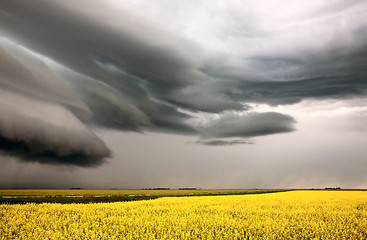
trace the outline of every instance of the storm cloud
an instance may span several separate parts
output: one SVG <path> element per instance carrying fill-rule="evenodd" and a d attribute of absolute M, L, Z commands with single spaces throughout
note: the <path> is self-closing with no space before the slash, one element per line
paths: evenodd
<path fill-rule="evenodd" d="M 163 132 L 196 136 L 199 144 L 212 145 L 240 145 L 248 142 L 248 138 L 296 131 L 296 118 L 285 113 L 251 111 L 251 104 L 263 103 L 271 106 L 295 104 L 308 99 L 343 99 L 367 96 L 367 45 L 366 4 L 362 1 L 333 1 L 332 7 L 314 1 L 291 3 L 279 1 L 280 5 L 287 8 L 282 14 L 271 7 L 271 1 L 261 4 L 251 1 L 247 3 L 233 2 L 224 5 L 219 1 L 184 4 L 178 9 L 175 4 L 164 1 L 170 13 L 162 14 L 163 10 L 148 1 L 136 3 L 120 3 L 113 1 L 52 1 L 40 0 L 28 1 L 15 0 L 0 2 L 0 123 L 0 147 L 2 152 L 26 161 L 84 166 L 99 166 L 113 153 L 97 135 L 99 129 L 140 132 Z M 142 5 L 152 10 L 149 14 L 143 14 Z M 191 20 L 184 16 L 194 8 Z M 194 123 L 204 118 L 206 122 L 202 124 Z"/>
<path fill-rule="evenodd" d="M 111 153 L 102 140 L 86 127 L 69 111 L 63 107 L 24 97 L 0 90 L 0 135 L 0 151 L 11 156 L 19 157 L 23 161 L 84 166 L 97 166 L 101 164 L 104 158 L 111 157 Z"/>
<path fill-rule="evenodd" d="M 295 121 L 292 117 L 283 114 L 272 112 L 266 112 L 264 113 L 251 113 L 241 116 L 234 114 L 229 113 L 224 115 L 219 118 L 212 121 L 202 130 L 201 138 L 222 138 L 241 137 L 245 138 L 257 136 L 261 136 L 279 133 L 282 133 L 294 131 L 293 125 Z"/>

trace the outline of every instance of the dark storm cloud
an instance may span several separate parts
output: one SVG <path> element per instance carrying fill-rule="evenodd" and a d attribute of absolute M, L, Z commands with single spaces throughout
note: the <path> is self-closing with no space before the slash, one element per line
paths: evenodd
<path fill-rule="evenodd" d="M 143 87 L 149 90 L 150 94 L 169 101 L 176 92 L 188 86 L 205 80 L 205 75 L 199 70 L 201 49 L 191 42 L 153 27 L 144 25 L 141 20 L 127 12 L 116 12 L 111 7 L 107 8 L 99 2 L 87 3 L 90 7 L 90 11 L 79 11 L 86 2 L 75 3 L 70 1 L 59 3 L 39 0 L 34 2 L 13 1 L 2 5 L 1 27 L 12 38 L 35 51 L 47 56 L 78 72 L 106 83 L 114 87 L 116 85 L 123 86 L 123 94 L 138 93 L 137 88 Z M 195 109 L 203 105 L 194 101 L 185 101 L 191 96 L 174 99 L 181 104 Z M 115 77 L 123 72 L 135 81 L 126 86 L 126 82 L 117 77 Z M 217 105 L 211 109 L 212 104 L 205 110 L 216 111 Z M 215 94 L 208 94 L 209 98 L 215 99 Z M 230 99 L 224 99 L 228 108 Z M 121 14 L 125 16 L 124 21 L 120 22 Z M 135 99 L 140 96 L 131 96 Z M 223 101 L 221 97 L 217 102 Z M 232 103 L 237 109 L 237 104 Z"/>
<path fill-rule="evenodd" d="M 0 83 L 4 89 L 26 96 L 26 101 L 33 102 L 33 99 L 55 103 L 55 107 L 66 110 L 56 105 L 63 105 L 71 110 L 78 118 L 87 123 L 104 127 L 122 130 L 141 131 L 142 126 L 154 130 L 158 127 L 162 131 L 170 131 L 184 133 L 194 133 L 198 131 L 182 122 L 190 117 L 178 111 L 164 102 L 154 101 L 142 85 L 150 85 L 129 68 L 127 70 L 134 74 L 127 73 L 126 69 L 122 70 L 120 65 L 104 55 L 116 51 L 109 47 L 111 41 L 105 42 L 104 37 L 99 39 L 99 43 L 95 45 L 82 44 L 76 51 L 68 52 L 70 42 L 66 43 L 62 37 L 65 33 L 60 33 L 59 42 L 46 36 L 55 37 L 55 33 L 49 34 L 58 29 L 51 29 L 42 25 L 38 31 L 45 31 L 42 39 L 42 34 L 35 34 L 41 38 L 32 43 L 47 42 L 41 45 L 41 51 L 51 43 L 55 49 L 47 49 L 46 55 L 62 61 L 63 66 L 51 59 L 47 60 L 33 51 L 25 48 L 5 38 L 1 40 L 1 76 Z M 0 133 L 2 139 L 0 147 L 3 152 L 27 161 L 37 161 L 42 163 L 67 164 L 83 166 L 95 166 L 103 163 L 103 159 L 111 156 L 110 152 L 102 141 L 93 134 L 86 136 L 78 142 L 81 133 L 74 129 L 68 131 L 70 126 L 64 123 L 61 129 L 48 121 L 30 122 L 22 108 L 17 106 L 16 111 L 21 119 L 16 119 L 9 116 L 5 119 L 3 114 L 1 119 L 15 123 L 11 126 L 18 132 L 10 136 L 5 134 L 6 126 Z M 118 41 L 124 42 L 121 46 L 121 52 L 127 51 L 144 52 L 130 58 L 123 55 L 114 58 L 121 59 L 128 59 L 129 64 L 140 66 L 150 69 L 148 64 L 153 68 L 146 73 L 156 75 L 148 79 L 156 84 L 151 88 L 159 92 L 164 80 L 172 78 L 166 65 L 157 61 L 168 61 L 171 67 L 176 64 L 180 68 L 185 69 L 187 64 L 168 50 L 155 46 L 150 50 L 146 43 L 142 48 L 137 42 L 138 49 L 131 49 L 128 42 L 124 41 L 124 37 L 119 37 Z M 167 89 L 187 84 L 185 79 L 197 80 L 197 77 L 186 78 L 182 80 L 178 74 L 176 79 L 167 83 Z M 158 59 L 149 59 L 145 54 L 150 51 L 152 52 L 151 58 L 157 57 L 155 51 L 162 52 Z M 22 131 L 22 121 L 27 122 L 30 132 Z M 32 10 L 27 6 L 20 4 L 17 9 Z M 2 100 L 4 103 L 14 100 L 4 95 Z M 86 61 L 80 65 L 73 60 L 82 58 Z M 88 37 L 79 32 L 67 36 L 72 38 L 79 34 L 83 37 Z M 41 106 L 42 114 L 55 114 L 46 110 Z M 147 63 L 136 64 L 136 58 L 140 58 Z M 77 45 L 87 39 L 74 39 Z M 94 54 L 92 48 L 101 50 L 101 54 Z M 66 66 L 77 66 L 70 71 Z M 40 121 L 48 117 L 40 115 Z M 1 16 L 7 18 L 10 14 L 5 14 Z M 2 113 L 6 113 L 9 109 L 3 109 Z M 102 49 L 98 44 L 105 44 Z M 183 73 L 175 69 L 175 73 Z M 47 15 L 43 8 L 42 13 Z M 61 51 L 56 50 L 59 46 Z M 86 51 L 90 53 L 85 56 Z"/>
<path fill-rule="evenodd" d="M 78 118 L 89 124 L 120 130 L 137 131 L 142 131 L 142 128 L 154 130 L 158 128 L 162 131 L 177 132 L 187 134 L 192 134 L 197 132 L 194 128 L 184 123 L 185 119 L 186 120 L 192 117 L 179 111 L 178 112 L 176 107 L 171 106 L 165 102 L 150 98 L 147 91 L 139 85 L 141 80 L 115 69 L 114 67 L 109 67 L 112 75 L 105 78 L 105 82 L 101 82 L 95 79 L 77 73 L 58 66 L 57 72 L 61 77 L 66 79 L 71 82 L 80 99 L 85 103 L 92 114 L 86 111 L 75 108 L 71 108 Z"/>
<path fill-rule="evenodd" d="M 14 123 L 12 135 L 5 135 L 6 126 L 0 132 L 3 151 L 16 155 L 17 149 L 20 157 L 45 162 L 91 166 L 101 164 L 103 159 L 110 156 L 110 151 L 91 129 L 95 127 L 137 132 L 151 131 L 198 135 L 204 139 L 214 138 L 214 140 L 198 141 L 207 145 L 224 145 L 243 144 L 242 140 L 235 141 L 219 139 L 232 137 L 245 138 L 294 131 L 295 120 L 290 116 L 278 113 L 243 113 L 249 109 L 247 102 L 260 102 L 272 105 L 296 103 L 308 98 L 341 98 L 366 95 L 367 89 L 366 79 L 367 45 L 366 27 L 355 19 L 355 26 L 333 33 L 334 38 L 314 39 L 315 46 L 302 39 L 298 41 L 295 35 L 307 36 L 307 30 L 320 13 L 300 16 L 295 25 L 290 24 L 280 30 L 267 29 L 266 24 L 235 24 L 243 21 L 241 11 L 231 20 L 234 28 L 226 28 L 226 19 L 221 26 L 221 35 L 231 36 L 240 42 L 231 53 L 218 53 L 187 38 L 176 28 L 168 30 L 158 22 L 151 22 L 141 13 L 142 9 L 129 9 L 126 3 L 94 1 L 55 1 L 37 0 L 29 1 L 14 0 L 0 2 L 0 81 L 1 91 L 0 102 L 5 104 L 0 110 L 0 121 Z M 190 120 L 203 112 L 219 114 L 219 118 L 200 128 L 190 124 Z M 332 14 L 327 14 L 329 18 L 321 21 L 319 25 L 339 29 Z M 251 32 L 251 41 L 258 41 L 260 46 L 271 46 L 267 48 L 250 47 L 245 31 Z M 27 122 L 28 129 L 21 133 L 23 122 Z M 249 18 L 255 21 L 257 16 L 245 12 Z M 20 107 L 10 101 L 20 101 Z M 329 10 L 339 12 L 341 7 Z M 228 114 L 230 110 L 238 113 Z M 306 21 L 309 16 L 313 21 Z"/>
<path fill-rule="evenodd" d="M 345 43 L 346 39 L 335 39 L 336 44 L 332 44 L 321 51 L 307 51 L 307 46 L 290 56 L 274 52 L 272 56 L 263 56 L 262 52 L 248 59 L 243 65 L 228 63 L 226 58 L 215 61 L 203 58 L 204 52 L 198 45 L 152 26 L 125 10 L 107 7 L 100 2 L 88 2 L 89 10 L 82 10 L 83 1 L 76 3 L 68 1 L 52 2 L 39 0 L 31 2 L 12 1 L 2 5 L 1 21 L 3 30 L 17 41 L 55 60 L 76 71 L 105 83 L 119 91 L 125 98 L 129 97 L 129 103 L 144 112 L 148 111 L 136 102 L 142 95 L 145 99 L 144 104 L 150 104 L 152 98 L 158 98 L 174 105 L 195 111 L 218 112 L 229 110 L 241 110 L 245 109 L 239 101 L 257 101 L 269 103 L 293 103 L 306 98 L 341 97 L 358 94 L 365 88 L 365 73 L 366 47 L 363 40 L 367 38 L 364 29 L 354 29 L 348 32 L 353 40 L 351 44 Z M 217 83 L 211 77 L 219 78 L 221 83 Z M 320 85 L 319 89 L 315 89 L 315 84 Z M 338 11 L 341 9 L 337 8 L 329 11 Z M 121 13 L 125 16 L 121 22 Z M 236 94 L 232 93 L 231 89 L 235 89 Z M 278 89 L 285 88 L 284 92 Z M 331 78 L 337 78 L 334 82 Z M 214 86 L 220 85 L 219 89 Z"/>
<path fill-rule="evenodd" d="M 55 164 L 64 164 L 82 166 L 88 167 L 100 165 L 105 158 L 111 157 L 111 151 L 106 147 L 105 143 L 86 127 L 67 110 L 61 106 L 41 101 L 6 91 L 0 90 L 0 151 L 5 154 L 17 157 L 25 161 Z"/>
<path fill-rule="evenodd" d="M 41 141 L 35 140 L 10 140 L 0 137 L 0 153 L 3 153 L 5 155 L 16 157 L 25 162 L 35 162 L 47 164 L 57 164 L 77 166 L 86 167 L 93 167 L 101 165 L 106 157 L 111 157 L 111 154 L 107 151 L 99 154 L 91 153 L 81 150 L 75 148 L 73 152 L 69 152 L 66 154 L 60 154 L 57 149 L 54 148 L 54 146 L 48 146 L 48 143 L 43 138 Z M 56 147 L 60 148 L 63 146 L 58 146 Z"/>
<path fill-rule="evenodd" d="M 146 89 L 160 93 L 186 85 L 199 79 L 196 70 L 190 66 L 190 62 L 170 47 L 165 48 L 156 43 L 148 42 L 141 42 L 138 37 L 107 30 L 102 26 L 96 27 L 97 23 L 90 23 L 66 11 L 61 13 L 58 8 L 49 2 L 39 1 L 41 8 L 34 8 L 33 4 L 14 2 L 4 7 L 1 17 L 5 21 L 1 28 L 7 32 L 6 37 L 27 39 L 23 44 L 32 50 L 27 49 L 7 39 L 2 40 L 2 55 L 1 84 L 6 89 L 20 93 L 28 97 L 52 102 L 63 105 L 68 108 L 81 120 L 89 124 L 121 130 L 141 131 L 141 127 L 184 133 L 194 133 L 198 131 L 183 122 L 190 116 L 179 112 L 173 107 L 166 103 L 154 100 Z M 67 140 L 53 133 L 55 140 L 59 140 L 52 151 L 47 146 L 47 140 L 37 139 L 40 145 L 45 145 L 45 149 L 34 152 L 29 141 L 20 138 L 19 142 L 4 137 L 1 149 L 15 155 L 17 149 L 22 159 L 34 160 L 38 159 L 42 162 L 53 162 L 89 166 L 101 164 L 103 158 L 111 156 L 107 148 L 101 153 L 89 154 L 77 149 L 66 156 L 60 156 L 56 149 L 64 147 L 61 140 Z M 46 125 L 37 130 L 54 133 L 54 129 Z M 35 53 L 35 49 L 40 53 L 52 58 L 47 60 Z M 55 28 L 56 24 L 66 24 L 60 27 L 65 31 Z M 95 148 L 94 144 L 89 144 L 91 148 Z M 11 99 L 3 99 L 5 103 Z M 91 34 L 94 39 L 91 44 Z M 101 140 L 99 144 L 105 147 Z M 71 18 L 76 22 L 70 23 Z M 92 136 L 91 142 L 95 141 Z M 146 70 L 139 73 L 142 69 Z"/>
<path fill-rule="evenodd" d="M 230 3 L 226 6 L 215 10 L 219 19 L 222 37 L 226 37 L 230 34 L 233 45 L 231 50 L 236 54 L 214 56 L 200 69 L 208 75 L 221 80 L 220 88 L 235 101 L 248 101 L 272 104 L 293 104 L 309 98 L 316 99 L 332 98 L 337 99 L 358 96 L 365 96 L 367 91 L 367 43 L 367 22 L 366 15 L 367 7 L 364 1 L 332 1 L 332 5 L 318 2 L 297 1 L 291 4 L 286 1 L 277 1 L 273 3 L 290 8 L 279 11 L 275 11 L 261 4 L 250 7 L 243 2 Z M 251 32 L 253 36 L 247 37 L 242 35 L 247 32 Z M 234 17 L 228 19 L 228 12 Z M 233 27 L 242 31 L 233 31 Z M 268 1 L 269 6 L 274 2 Z M 255 24 L 247 26 L 249 22 Z"/>
<path fill-rule="evenodd" d="M 89 130 L 66 109 L 62 105 L 81 111 L 89 112 L 87 106 L 82 102 L 78 98 L 68 86 L 49 69 L 46 64 L 25 50 L 3 39 L 0 40 L 0 151 L 4 154 L 17 157 L 25 161 L 58 164 L 65 164 L 83 166 L 96 166 L 102 164 L 104 158 L 110 157 L 111 153 L 102 140 Z"/>
<path fill-rule="evenodd" d="M 164 89 L 185 86 L 200 79 L 201 75 L 184 52 L 179 51 L 171 45 L 165 46 L 165 42 L 155 41 L 157 37 L 153 36 L 142 38 L 139 31 L 148 31 L 147 34 L 152 33 L 159 34 L 159 31 L 151 32 L 147 27 L 136 22 L 137 26 L 129 26 L 129 12 L 116 12 L 111 8 L 107 8 L 100 2 L 79 1 L 78 3 L 71 1 L 56 2 L 38 0 L 32 2 L 14 1 L 2 4 L 1 27 L 11 36 L 15 38 L 21 43 L 70 67 L 98 79 L 104 74 L 98 66 L 95 61 L 121 66 L 125 71 L 154 83 L 157 88 L 163 87 Z M 117 21 L 122 14 L 126 14 L 126 21 L 117 23 L 107 21 Z M 90 6 L 90 11 L 78 11 L 87 4 Z M 109 11 L 108 17 L 103 10 Z M 181 39 L 171 39 L 179 41 Z"/>
<path fill-rule="evenodd" d="M 366 96 L 367 90 L 367 45 L 362 41 L 367 39 L 367 29 L 361 29 L 362 33 L 355 33 L 353 37 L 356 43 L 350 46 L 345 46 L 338 44 L 325 50 L 310 51 L 302 55 L 298 55 L 257 57 L 252 57 L 245 60 L 237 59 L 236 64 L 221 64 L 222 59 L 212 59 L 210 64 L 202 70 L 209 75 L 224 81 L 219 82 L 217 87 L 222 89 L 232 100 L 238 101 L 266 103 L 272 105 L 297 103 L 305 99 L 324 99 L 329 98 L 333 99 L 348 98 L 358 96 Z M 224 56 L 225 62 L 235 61 L 231 58 L 227 58 Z"/>
<path fill-rule="evenodd" d="M 273 112 L 266 112 L 264 113 L 250 113 L 242 116 L 232 113 L 227 114 L 217 119 L 210 122 L 202 131 L 201 138 L 221 138 L 242 137 L 246 138 L 250 137 L 261 136 L 279 133 L 290 132 L 295 130 L 293 126 L 296 121 L 290 116 Z"/>

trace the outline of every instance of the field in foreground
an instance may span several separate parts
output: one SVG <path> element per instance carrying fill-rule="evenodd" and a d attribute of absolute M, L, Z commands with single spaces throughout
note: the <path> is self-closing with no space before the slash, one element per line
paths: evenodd
<path fill-rule="evenodd" d="M 176 198 L 170 197 L 145 201 L 129 202 L 82 204 L 55 204 L 51 203 L 14 205 L 0 204 L 0 233 L 1 239 L 367 239 L 367 192 L 363 191 L 292 191 L 290 192 L 250 195 L 185 197 Z"/>

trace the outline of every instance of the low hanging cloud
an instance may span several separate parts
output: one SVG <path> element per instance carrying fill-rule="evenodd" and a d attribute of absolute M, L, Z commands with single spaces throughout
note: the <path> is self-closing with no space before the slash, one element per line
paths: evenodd
<path fill-rule="evenodd" d="M 251 113 L 240 116 L 238 114 L 230 113 L 224 115 L 217 119 L 210 122 L 207 126 L 203 127 L 202 131 L 201 138 L 205 139 L 210 138 L 228 138 L 239 137 L 248 138 L 252 137 L 269 135 L 278 133 L 282 133 L 294 131 L 295 129 L 293 125 L 296 123 L 295 119 L 290 116 L 274 112 L 267 112 L 263 113 Z"/>
<path fill-rule="evenodd" d="M 311 2 L 303 5 L 289 4 L 291 11 L 279 12 L 262 4 L 228 3 L 225 7 L 218 1 L 198 1 L 192 17 L 181 19 L 182 12 L 193 7 L 182 3 L 182 8 L 177 8 L 164 1 L 172 12 L 160 18 L 163 7 L 143 0 L 140 4 L 110 1 L 55 1 L 37 0 L 29 1 L 14 0 L 0 2 L 0 58 L 1 116 L 0 147 L 3 152 L 26 159 L 46 163 L 72 164 L 82 166 L 97 166 L 111 155 L 111 150 L 94 134 L 94 129 L 103 128 L 125 131 L 148 131 L 199 136 L 198 143 L 212 146 L 244 144 L 247 138 L 295 131 L 296 122 L 293 117 L 279 113 L 249 113 L 248 103 L 264 103 L 269 105 L 292 104 L 308 99 L 340 99 L 366 96 L 367 90 L 366 3 L 362 1 L 335 1 L 333 9 L 323 3 Z M 200 126 L 190 123 L 200 114 L 216 114 L 218 118 Z M 147 13 L 138 6 L 150 6 L 153 13 Z M 288 1 L 280 1 L 281 6 L 288 6 Z M 63 117 L 54 118 L 55 114 Z"/>
<path fill-rule="evenodd" d="M 212 140 L 201 140 L 196 142 L 203 145 L 214 146 L 228 146 L 237 145 L 248 144 L 252 144 L 254 143 L 243 140 L 237 140 L 239 139 L 233 140 L 227 140 L 216 139 Z"/>

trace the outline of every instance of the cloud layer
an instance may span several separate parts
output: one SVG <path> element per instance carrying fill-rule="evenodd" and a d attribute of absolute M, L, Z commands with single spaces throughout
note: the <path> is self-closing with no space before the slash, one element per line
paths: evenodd
<path fill-rule="evenodd" d="M 134 3 L 110 1 L 49 1 L 43 0 L 27 1 L 15 0 L 0 3 L 0 79 L 1 93 L 0 100 L 3 105 L 0 109 L 0 147 L 4 153 L 18 156 L 24 159 L 46 163 L 72 164 L 82 166 L 97 166 L 112 153 L 93 131 L 98 127 L 126 131 L 153 131 L 197 135 L 200 143 L 211 145 L 229 145 L 245 143 L 247 138 L 294 131 L 296 120 L 291 116 L 275 112 L 259 113 L 248 113 L 248 103 L 263 103 L 271 105 L 294 104 L 306 99 L 347 98 L 366 95 L 367 91 L 367 40 L 367 4 L 362 1 L 333 1 L 333 8 L 317 1 L 277 1 L 284 11 L 274 11 L 273 1 L 266 1 L 263 5 L 251 0 L 247 3 L 214 1 L 187 2 L 178 8 L 171 3 L 163 1 L 168 12 L 148 1 L 138 1 Z M 218 116 L 200 125 L 190 124 L 203 113 Z M 146 14 L 142 14 L 142 6 L 151 9 Z M 240 138 L 233 141 L 227 138 Z"/>

